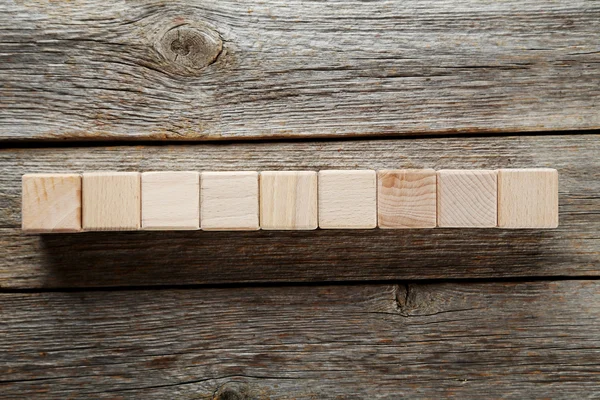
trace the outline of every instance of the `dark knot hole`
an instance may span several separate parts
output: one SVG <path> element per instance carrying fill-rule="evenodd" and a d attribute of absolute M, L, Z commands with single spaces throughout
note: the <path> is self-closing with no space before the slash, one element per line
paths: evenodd
<path fill-rule="evenodd" d="M 171 42 L 171 49 L 172 51 L 180 56 L 187 56 L 191 51 L 192 43 L 188 40 L 183 39 L 185 38 L 177 38 Z"/>

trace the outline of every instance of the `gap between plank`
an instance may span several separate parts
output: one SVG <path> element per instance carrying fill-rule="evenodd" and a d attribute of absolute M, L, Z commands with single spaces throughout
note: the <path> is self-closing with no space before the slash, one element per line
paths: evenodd
<path fill-rule="evenodd" d="M 374 280 L 346 281 L 286 282 L 266 282 L 207 284 L 157 285 L 107 286 L 99 287 L 65 287 L 43 288 L 0 288 L 0 294 L 41 293 L 67 293 L 90 292 L 133 291 L 187 290 L 214 289 L 259 288 L 303 287 L 350 286 L 354 287 L 363 286 L 386 285 L 401 285 L 418 284 L 422 285 L 453 284 L 472 284 L 517 283 L 572 281 L 595 281 L 600 280 L 599 276 L 568 276 L 559 275 L 555 276 L 539 276 L 492 278 L 419 279 L 400 280 Z"/>

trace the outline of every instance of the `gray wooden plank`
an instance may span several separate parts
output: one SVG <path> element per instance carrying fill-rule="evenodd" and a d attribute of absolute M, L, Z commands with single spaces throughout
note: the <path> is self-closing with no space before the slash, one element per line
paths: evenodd
<path fill-rule="evenodd" d="M 5 398 L 151 398 L 220 399 L 400 398 L 458 397 L 467 399 L 494 398 L 596 398 L 600 390 L 600 284 L 597 280 L 523 283 L 468 283 L 376 285 L 172 290 L 21 293 L 0 294 L 0 335 L 1 394 Z"/>
<path fill-rule="evenodd" d="M 134 146 L 8 149 L 0 150 L 0 245 L 0 286 L 9 288 L 72 287 L 202 284 L 247 282 L 332 281 L 357 280 L 478 278 L 539 276 L 600 276 L 600 135 L 567 135 L 561 136 L 472 137 L 395 140 L 368 140 L 270 143 L 205 144 L 173 146 Z M 369 230 L 346 231 L 324 230 L 305 232 L 135 232 L 88 233 L 71 235 L 24 236 L 20 231 L 20 176 L 26 172 L 117 170 L 243 170 L 357 168 L 404 168 L 460 168 L 535 167 L 557 167 L 560 177 L 560 227 L 555 230 L 446 229 L 397 231 Z"/>
<path fill-rule="evenodd" d="M 507 0 L 502 2 L 470 0 L 420 0 L 334 1 L 270 0 L 258 3 L 250 0 L 185 0 L 173 2 L 88 0 L 75 2 L 0 2 L 0 107 L 0 139 L 222 139 L 272 137 L 382 135 L 409 135 L 414 133 L 569 130 L 600 128 L 597 100 L 600 95 L 600 3 L 587 0 Z"/>

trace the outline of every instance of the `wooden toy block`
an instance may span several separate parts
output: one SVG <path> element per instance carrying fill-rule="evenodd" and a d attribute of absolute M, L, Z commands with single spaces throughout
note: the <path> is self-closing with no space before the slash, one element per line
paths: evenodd
<path fill-rule="evenodd" d="M 77 174 L 27 174 L 22 177 L 22 231 L 33 233 L 68 232 L 77 232 L 81 230 L 81 176 Z"/>
<path fill-rule="evenodd" d="M 233 171 L 231 172 L 203 172 L 201 176 L 201 226 L 203 230 L 259 230 L 259 187 L 258 172 L 250 171 Z"/>
<path fill-rule="evenodd" d="M 82 186 L 83 229 L 90 231 L 123 230 L 136 230 L 140 228 L 140 213 L 141 209 L 140 192 L 140 174 L 136 172 L 96 172 L 96 173 L 83 173 Z"/>
<path fill-rule="evenodd" d="M 416 228 L 435 228 L 437 223 L 437 200 L 436 173 L 434 169 L 383 170 L 378 171 L 378 226 L 383 229 Z"/>
<path fill-rule="evenodd" d="M 498 173 L 498 227 L 503 228 L 557 228 L 559 223 L 558 210 L 558 172 L 554 169 L 500 169 Z"/>
<path fill-rule="evenodd" d="M 485 170 L 440 170 L 437 174 L 437 183 L 438 191 L 437 195 L 438 207 L 437 211 L 438 227 L 465 227 L 480 228 L 497 226 L 497 171 Z"/>
<path fill-rule="evenodd" d="M 317 173 L 313 171 L 266 171 L 260 173 L 260 219 L 261 229 L 270 230 L 305 230 L 316 229 L 318 224 L 317 211 Z"/>
<path fill-rule="evenodd" d="M 151 230 L 194 230 L 199 229 L 200 213 L 200 178 L 198 172 L 182 171 L 166 171 L 164 172 L 146 172 L 141 174 L 142 229 Z"/>
<path fill-rule="evenodd" d="M 377 226 L 377 203 L 376 172 L 372 170 L 323 170 L 318 173 L 318 211 L 319 227 L 325 229 L 371 229 Z"/>

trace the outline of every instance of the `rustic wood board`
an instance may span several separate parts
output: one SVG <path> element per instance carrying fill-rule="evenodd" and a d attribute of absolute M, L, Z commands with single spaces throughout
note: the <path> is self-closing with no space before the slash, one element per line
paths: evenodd
<path fill-rule="evenodd" d="M 591 281 L 563 281 L 555 282 L 414 284 L 214 289 L 22 293 L 0 294 L 4 341 L 0 341 L 1 391 L 6 398 L 21 398 L 25 392 L 38 398 L 122 398 L 233 399 L 414 398 L 455 397 L 468 399 L 491 398 L 594 398 L 600 391 L 600 283 Z"/>
<path fill-rule="evenodd" d="M 262 282 L 477 278 L 561 276 L 600 276 L 600 135 L 566 135 L 560 136 L 477 137 L 300 142 L 179 145 L 2 149 L 0 153 L 0 233 L 0 286 L 6 288 L 40 288 L 204 284 L 247 282 Z M 560 177 L 560 227 L 555 230 L 442 229 L 399 231 L 380 230 L 288 232 L 167 232 L 93 233 L 66 235 L 25 236 L 20 231 L 20 176 L 26 172 L 47 172 L 105 170 L 230 170 L 427 168 L 448 168 L 549 167 L 558 169 Z"/>
<path fill-rule="evenodd" d="M 0 2 L 0 109 L 0 140 L 61 139 L 221 139 L 313 136 L 393 135 L 593 129 L 600 128 L 597 100 L 600 95 L 600 2 L 582 0 L 532 1 L 426 0 L 333 1 L 269 0 L 263 2 L 231 0 L 208 0 L 112 2 L 89 0 L 76 2 L 8 1 Z"/>

